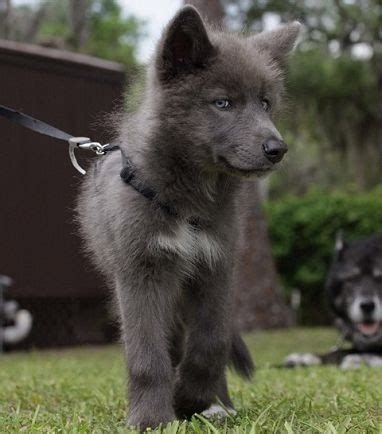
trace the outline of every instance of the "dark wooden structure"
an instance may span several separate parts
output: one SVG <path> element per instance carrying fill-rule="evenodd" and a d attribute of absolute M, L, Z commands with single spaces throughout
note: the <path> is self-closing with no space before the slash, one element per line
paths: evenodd
<path fill-rule="evenodd" d="M 110 340 L 114 332 L 107 311 L 107 290 L 87 261 L 80 253 L 80 243 L 73 220 L 73 209 L 80 176 L 71 165 L 65 144 L 40 135 L 0 119 L 0 205 L 0 274 L 10 275 L 16 282 L 9 296 L 18 300 L 22 306 L 30 310 L 34 317 L 34 328 L 25 345 L 38 347 L 86 343 L 98 343 Z M 105 143 L 111 134 L 103 126 L 102 116 L 121 103 L 125 81 L 124 71 L 119 64 L 76 54 L 6 41 L 0 41 L 0 103 L 17 109 L 47 122 L 75 135 L 86 136 Z"/>

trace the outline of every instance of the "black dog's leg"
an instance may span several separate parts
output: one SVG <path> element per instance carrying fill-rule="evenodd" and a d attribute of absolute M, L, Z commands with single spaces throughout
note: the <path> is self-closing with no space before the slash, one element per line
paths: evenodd
<path fill-rule="evenodd" d="M 129 406 L 129 412 L 128 425 L 144 429 L 148 427 L 155 427 L 175 419 L 173 407 L 173 394 L 174 372 L 171 361 L 168 338 L 171 330 L 176 296 L 176 290 L 167 282 L 166 286 L 158 285 L 157 280 L 145 279 L 144 283 L 136 281 L 133 287 L 131 282 L 118 285 L 117 290 L 129 376 L 128 390 Z"/>
<path fill-rule="evenodd" d="M 198 280 L 191 283 L 184 289 L 188 298 L 186 324 L 186 340 L 184 354 L 178 372 L 178 377 L 175 392 L 175 409 L 178 417 L 189 417 L 196 413 L 204 411 L 221 398 L 226 404 L 231 405 L 225 383 L 225 373 L 231 346 L 231 302 L 225 273 L 221 270 L 214 273 L 205 270 L 200 272 Z"/>
<path fill-rule="evenodd" d="M 295 353 L 291 354 L 285 358 L 283 363 L 284 367 L 295 367 L 302 366 L 325 365 L 330 364 L 337 365 L 343 368 L 347 368 L 356 367 L 361 361 L 362 353 L 353 348 L 348 349 L 342 349 L 334 350 L 324 354 L 302 353 Z"/>

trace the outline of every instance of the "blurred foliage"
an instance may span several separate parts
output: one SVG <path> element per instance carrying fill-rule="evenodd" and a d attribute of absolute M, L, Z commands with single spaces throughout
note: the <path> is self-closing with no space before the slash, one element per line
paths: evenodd
<path fill-rule="evenodd" d="M 250 30 L 261 31 L 266 25 L 298 19 L 305 25 L 305 31 L 297 51 L 291 58 L 287 84 L 292 101 L 282 121 L 282 129 L 288 137 L 292 151 L 289 156 L 286 170 L 274 177 L 271 191 L 276 198 L 292 189 L 297 193 L 304 193 L 313 182 L 330 190 L 339 186 L 356 185 L 359 190 L 366 190 L 380 183 L 382 162 L 382 0 L 264 0 L 260 1 L 234 0 L 225 0 L 232 22 L 239 22 Z"/>
<path fill-rule="evenodd" d="M 8 39 L 31 43 L 35 43 L 53 48 L 66 49 L 92 55 L 122 63 L 131 71 L 137 67 L 136 50 L 139 39 L 143 36 L 144 23 L 131 16 L 124 16 L 122 9 L 117 0 L 41 0 L 30 5 L 13 6 L 7 17 L 8 25 L 6 34 L 1 35 Z"/>
<path fill-rule="evenodd" d="M 286 197 L 282 200 L 269 203 L 266 209 L 268 217 L 269 231 L 273 246 L 273 251 L 278 269 L 285 288 L 289 292 L 296 287 L 302 294 L 302 322 L 306 324 L 324 321 L 325 317 L 324 283 L 332 258 L 336 234 L 339 230 L 343 230 L 346 238 L 351 241 L 377 232 L 382 233 L 382 186 L 367 193 L 334 193 L 330 195 L 317 191 L 310 192 L 303 197 L 291 196 Z"/>
<path fill-rule="evenodd" d="M 133 17 L 124 18 L 120 7 L 115 0 L 99 0 L 94 2 L 91 15 L 90 14 L 89 32 L 91 36 L 85 45 L 85 50 L 90 53 L 106 59 L 112 59 L 129 66 L 136 63 L 135 57 L 137 44 L 139 39 L 142 35 L 140 26 L 143 24 Z"/>

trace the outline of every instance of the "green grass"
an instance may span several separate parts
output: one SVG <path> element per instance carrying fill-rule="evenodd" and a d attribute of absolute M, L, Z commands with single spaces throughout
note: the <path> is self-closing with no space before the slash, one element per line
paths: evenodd
<path fill-rule="evenodd" d="M 167 434 L 184 433 L 298 433 L 302 432 L 313 433 L 382 433 L 382 372 L 378 369 L 364 368 L 354 371 L 341 371 L 334 367 L 299 368 L 295 370 L 273 369 L 270 364 L 279 363 L 286 354 L 293 351 L 326 351 L 336 342 L 335 331 L 327 329 L 295 329 L 295 330 L 260 333 L 248 336 L 247 341 L 255 357 L 258 369 L 254 379 L 250 384 L 233 375 L 229 375 L 230 391 L 239 414 L 223 423 L 209 422 L 197 416 L 189 422 L 174 422 L 162 431 Z M 89 348 L 7 355 L 0 359 L 0 433 L 106 433 L 129 432 L 124 428 L 125 406 L 123 361 L 120 348 L 114 347 Z"/>

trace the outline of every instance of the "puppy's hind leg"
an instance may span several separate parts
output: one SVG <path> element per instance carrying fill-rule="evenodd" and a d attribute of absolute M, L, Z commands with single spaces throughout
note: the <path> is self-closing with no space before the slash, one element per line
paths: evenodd
<path fill-rule="evenodd" d="M 231 341 L 231 330 L 230 299 L 226 284 L 225 272 L 213 272 L 205 270 L 205 277 L 201 271 L 197 280 L 189 284 L 185 289 L 188 299 L 186 325 L 186 339 L 184 355 L 178 370 L 178 376 L 175 391 L 175 409 L 178 417 L 190 417 L 195 413 L 200 413 L 222 400 L 224 405 L 231 406 L 225 382 L 225 370 L 229 357 Z"/>

